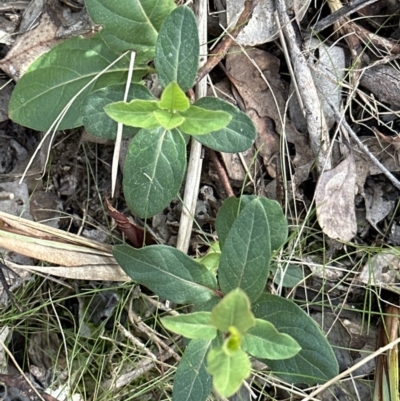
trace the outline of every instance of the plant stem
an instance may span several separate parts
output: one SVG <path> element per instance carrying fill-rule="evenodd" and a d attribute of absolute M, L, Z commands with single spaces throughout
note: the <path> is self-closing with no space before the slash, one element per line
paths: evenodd
<path fill-rule="evenodd" d="M 210 156 L 222 185 L 225 191 L 228 198 L 231 197 L 235 196 L 232 188 L 230 184 L 229 178 L 226 172 L 226 171 L 220 161 L 217 154 L 214 150 L 210 149 L 208 149 Z"/>

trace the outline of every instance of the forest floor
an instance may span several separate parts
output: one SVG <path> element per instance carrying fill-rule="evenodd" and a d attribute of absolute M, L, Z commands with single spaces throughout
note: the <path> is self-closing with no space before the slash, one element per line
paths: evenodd
<path fill-rule="evenodd" d="M 199 192 L 188 254 L 194 257 L 204 255 L 215 236 L 215 218 L 230 189 L 235 195 L 254 194 L 279 201 L 288 220 L 290 231 L 288 243 L 275 258 L 276 265 L 300 266 L 301 276 L 287 277 L 287 287 L 271 280 L 269 291 L 295 300 L 317 321 L 335 350 L 341 372 L 350 371 L 315 398 L 325 400 L 373 400 L 373 391 L 383 385 L 385 367 L 393 373 L 398 371 L 398 360 L 362 361 L 382 346 L 398 338 L 400 246 L 399 174 L 400 78 L 400 8 L 397 1 L 364 1 L 365 6 L 357 9 L 358 0 L 343 8 L 339 1 L 292 2 L 291 43 L 288 31 L 278 27 L 275 18 L 254 18 L 209 77 L 210 91 L 236 105 L 252 119 L 258 132 L 254 147 L 240 154 L 217 154 L 231 187 L 224 185 L 208 150 L 204 149 Z M 74 35 L 86 33 L 93 29 L 79 1 L 0 1 L 1 92 L 0 99 L 0 230 L 39 239 L 31 249 L 17 238 L 0 235 L 2 285 L 0 327 L 0 381 L 11 397 L 10 388 L 26 391 L 26 374 L 36 385 L 45 400 L 169 400 L 181 343 L 158 329 L 157 316 L 169 308 L 146 289 L 120 280 L 112 268 L 95 272 L 78 264 L 82 255 L 77 250 L 75 268 L 64 267 L 62 248 L 47 249 L 40 240 L 54 240 L 54 227 L 72 235 L 65 242 L 83 238 L 79 246 L 92 246 L 91 240 L 105 245 L 98 251 L 109 256 L 111 246 L 124 240 L 112 213 L 120 213 L 140 225 L 144 222 L 131 216 L 122 191 L 122 172 L 118 172 L 115 195 L 111 197 L 111 176 L 114 142 L 91 137 L 83 128 L 55 132 L 54 137 L 43 140 L 45 134 L 21 126 L 8 119 L 8 103 L 17 78 L 10 70 L 11 60 L 21 74 L 43 51 L 42 44 L 49 48 Z M 146 222 L 159 241 L 176 247 L 182 208 L 183 187 L 180 194 L 164 211 Z M 305 390 L 272 380 L 262 369 L 250 380 L 255 400 L 303 399 Z M 222 37 L 225 11 L 221 0 L 209 4 L 208 38 Z M 35 52 L 17 51 L 21 34 L 26 42 L 30 34 Z M 273 15 L 275 1 L 265 1 L 264 15 Z M 10 216 L 21 216 L 37 225 L 12 220 Z M 42 37 L 45 26 L 54 31 L 52 38 Z M 395 327 L 387 340 L 384 327 Z M 249 399 L 249 394 L 240 394 L 231 399 Z M 232 2 L 228 20 L 236 14 Z M 320 126 L 312 127 L 314 115 Z M 346 15 L 334 14 L 340 8 Z"/>

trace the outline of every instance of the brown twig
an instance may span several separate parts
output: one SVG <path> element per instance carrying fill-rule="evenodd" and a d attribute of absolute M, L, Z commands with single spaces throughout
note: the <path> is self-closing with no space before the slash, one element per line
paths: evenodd
<path fill-rule="evenodd" d="M 356 0 L 350 3 L 352 4 L 347 4 L 342 7 L 320 21 L 310 28 L 309 32 L 315 34 L 320 32 L 341 19 L 346 17 L 366 6 L 370 5 L 376 2 L 378 0 Z"/>
<path fill-rule="evenodd" d="M 196 84 L 200 81 L 215 68 L 215 67 L 225 56 L 232 44 L 234 40 L 247 24 L 249 20 L 256 5 L 260 0 L 246 0 L 244 9 L 238 20 L 238 21 L 235 27 L 230 33 L 230 34 L 223 39 L 214 50 L 209 53 L 207 62 L 204 66 L 200 68 L 196 80 Z"/>
<path fill-rule="evenodd" d="M 227 195 L 227 197 L 230 197 L 235 196 L 228 177 L 226 172 L 219 159 L 215 151 L 211 149 L 208 148 L 209 154 L 217 172 L 218 176 L 225 191 Z"/>

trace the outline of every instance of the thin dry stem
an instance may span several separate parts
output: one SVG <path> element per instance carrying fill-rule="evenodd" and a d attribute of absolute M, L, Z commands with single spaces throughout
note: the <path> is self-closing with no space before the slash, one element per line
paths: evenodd
<path fill-rule="evenodd" d="M 331 162 L 329 153 L 330 143 L 329 134 L 321 105 L 310 69 L 297 41 L 295 32 L 286 10 L 286 6 L 284 0 L 276 0 L 276 6 L 281 27 L 285 36 L 295 76 L 293 77 L 297 82 L 301 99 L 305 109 L 305 114 L 312 150 L 315 157 L 318 171 L 320 173 L 325 169 L 331 169 Z"/>

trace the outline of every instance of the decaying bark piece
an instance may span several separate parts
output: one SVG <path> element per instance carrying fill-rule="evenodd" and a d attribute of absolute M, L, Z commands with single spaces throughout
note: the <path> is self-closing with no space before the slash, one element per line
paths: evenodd
<path fill-rule="evenodd" d="M 374 94 L 379 100 L 396 106 L 400 106 L 400 92 L 399 88 L 400 84 L 400 72 L 396 70 L 392 67 L 387 65 L 378 65 L 370 68 L 366 68 L 363 72 L 360 79 L 361 79 L 360 84 Z"/>

